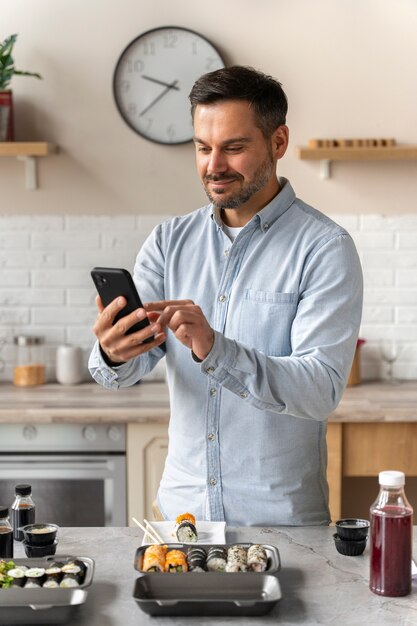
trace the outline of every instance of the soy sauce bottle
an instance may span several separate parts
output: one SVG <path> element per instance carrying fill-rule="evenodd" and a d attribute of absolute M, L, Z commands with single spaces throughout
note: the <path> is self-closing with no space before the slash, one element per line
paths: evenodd
<path fill-rule="evenodd" d="M 0 558 L 13 558 L 13 530 L 11 525 L 9 521 L 9 511 L 8 507 L 0 505 Z"/>
<path fill-rule="evenodd" d="M 370 510 L 371 521 L 370 532 L 371 539 L 370 554 L 370 590 L 379 595 L 394 597 L 408 595 L 411 591 L 412 532 L 413 516 L 413 510 L 407 499 L 404 491 L 405 477 L 404 472 L 394 471 L 384 471 L 379 473 L 380 490 L 377 498 Z"/>
<path fill-rule="evenodd" d="M 32 489 L 30 484 L 19 484 L 15 486 L 15 499 L 12 505 L 11 512 L 11 518 L 12 522 L 14 539 L 18 541 L 22 541 L 24 537 L 23 532 L 19 528 L 29 524 L 33 524 L 35 521 L 35 505 L 32 499 Z"/>

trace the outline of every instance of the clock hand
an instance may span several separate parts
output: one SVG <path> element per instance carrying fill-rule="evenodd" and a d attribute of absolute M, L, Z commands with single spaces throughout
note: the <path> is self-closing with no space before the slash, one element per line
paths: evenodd
<path fill-rule="evenodd" d="M 166 94 L 169 90 L 177 88 L 176 87 L 177 81 L 176 79 L 173 83 L 168 85 L 165 90 L 163 90 L 140 114 L 140 116 L 144 115 L 148 110 Z"/>
<path fill-rule="evenodd" d="M 169 87 L 173 89 L 179 90 L 179 87 L 174 84 L 170 84 L 160 80 L 150 77 L 146 75 L 142 75 L 142 78 L 156 83 L 161 85 Z"/>

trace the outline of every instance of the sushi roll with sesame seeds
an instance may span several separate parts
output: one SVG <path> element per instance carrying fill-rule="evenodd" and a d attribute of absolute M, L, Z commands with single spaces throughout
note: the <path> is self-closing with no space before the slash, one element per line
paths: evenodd
<path fill-rule="evenodd" d="M 258 544 L 253 544 L 248 548 L 247 555 L 247 562 L 249 571 L 260 572 L 265 572 L 267 568 L 267 555 L 266 551 L 264 547 Z"/>
<path fill-rule="evenodd" d="M 227 558 L 227 553 L 225 548 L 221 547 L 214 546 L 209 548 L 207 558 L 206 565 L 208 571 L 220 572 L 224 572 L 226 568 Z"/>
<path fill-rule="evenodd" d="M 247 552 L 246 548 L 240 545 L 235 545 L 228 548 L 227 557 L 227 561 L 225 571 L 228 572 L 246 572 L 248 568 L 247 565 Z"/>
<path fill-rule="evenodd" d="M 196 521 L 194 516 L 190 513 L 186 513 L 179 515 L 176 519 L 175 526 L 175 530 L 177 538 L 180 543 L 192 543 L 196 542 L 198 538 L 198 534 L 196 528 Z"/>

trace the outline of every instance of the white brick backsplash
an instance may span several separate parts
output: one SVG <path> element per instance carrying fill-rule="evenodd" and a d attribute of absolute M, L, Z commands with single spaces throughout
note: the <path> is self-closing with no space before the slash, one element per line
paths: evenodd
<path fill-rule="evenodd" d="M 392 323 L 394 320 L 394 309 L 391 307 L 369 306 L 364 306 L 363 309 L 362 323 L 366 324 L 374 322 L 379 323 Z"/>
<path fill-rule="evenodd" d="M 153 228 L 171 216 L 150 215 L 124 215 L 16 215 L 0 216 L 0 338 L 5 337 L 7 342 L 0 355 L 7 362 L 1 380 L 11 376 L 14 349 L 11 344 L 13 335 L 19 333 L 43 335 L 48 345 L 48 377 L 54 377 L 54 356 L 57 345 L 65 342 L 83 346 L 86 358 L 96 338 L 91 330 L 96 317 L 95 290 L 89 273 L 93 266 L 123 266 L 132 271 L 138 250 Z M 383 378 L 386 364 L 381 361 L 379 343 L 382 338 L 393 337 L 400 346 L 399 356 L 394 365 L 395 376 L 411 379 L 417 379 L 417 214 L 385 216 L 377 214 L 333 214 L 333 219 L 351 234 L 357 246 L 364 270 L 364 308 L 360 336 L 367 340 L 361 351 L 362 375 L 364 379 Z"/>
<path fill-rule="evenodd" d="M 85 249 L 98 248 L 99 246 L 100 234 L 96 232 L 72 231 L 73 232 L 57 233 L 40 233 L 36 232 L 32 234 L 32 240 L 31 244 L 34 249 L 39 249 L 43 250 L 48 249 L 69 250 L 74 249 L 78 250 Z"/>
<path fill-rule="evenodd" d="M 10 231 L 4 231 L 0 230 L 0 249 L 11 250 L 17 249 L 18 250 L 26 250 L 29 246 L 29 241 L 30 235 L 28 232 Z"/>
<path fill-rule="evenodd" d="M 26 289 L 2 289 L 0 286 L 0 306 L 5 306 L 9 305 L 20 306 L 24 305 L 29 306 L 41 305 L 44 306 L 65 304 L 65 293 L 64 289 L 38 289 L 34 288 Z"/>
<path fill-rule="evenodd" d="M 414 250 L 414 253 L 417 249 L 417 228 L 415 231 L 405 232 L 399 232 L 397 237 L 398 245 L 398 249 L 406 249 L 410 248 Z"/>
<path fill-rule="evenodd" d="M 59 251 L 25 251 L 15 252 L 11 251 L 7 252 L 0 252 L 0 267 L 15 268 L 27 268 L 25 269 L 48 267 L 54 268 L 64 266 L 64 254 Z"/>
<path fill-rule="evenodd" d="M 9 286 L 14 287 L 28 286 L 30 282 L 30 275 L 29 271 L 25 270 L 10 270 L 0 269 L 0 286 L 3 287 Z"/>

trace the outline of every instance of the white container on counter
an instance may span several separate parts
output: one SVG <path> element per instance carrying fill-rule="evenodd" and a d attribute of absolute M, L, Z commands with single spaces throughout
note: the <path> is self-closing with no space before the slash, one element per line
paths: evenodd
<path fill-rule="evenodd" d="M 77 384 L 82 382 L 84 377 L 83 354 L 81 347 L 67 344 L 58 347 L 56 354 L 56 378 L 59 383 L 64 384 Z"/>

